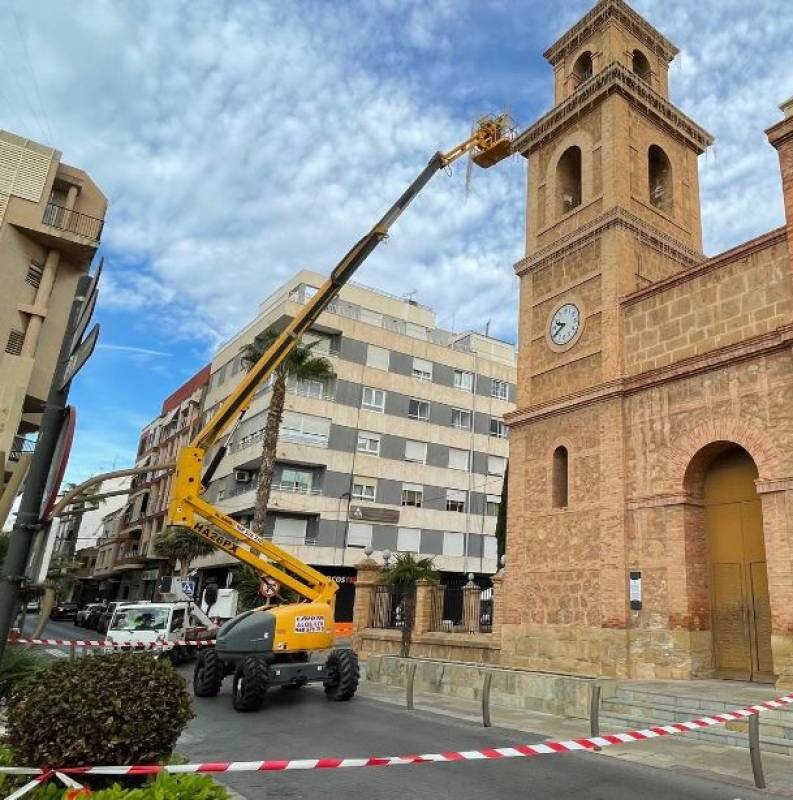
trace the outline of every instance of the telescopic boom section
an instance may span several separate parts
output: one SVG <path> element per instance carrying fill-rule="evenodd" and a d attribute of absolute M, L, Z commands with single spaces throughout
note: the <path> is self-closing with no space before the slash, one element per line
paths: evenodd
<path fill-rule="evenodd" d="M 366 259 L 387 236 L 391 227 L 407 207 L 436 173 L 468 152 L 477 165 L 487 168 L 509 155 L 514 134 L 511 122 L 506 115 L 481 118 L 471 137 L 446 153 L 437 153 L 396 202 L 365 236 L 358 241 L 337 265 L 327 280 L 243 378 L 241 382 L 189 445 L 180 451 L 169 505 L 168 524 L 185 526 L 258 571 L 276 579 L 309 600 L 331 599 L 337 588 L 334 582 L 271 542 L 252 532 L 199 497 L 226 453 L 226 444 L 221 444 L 201 478 L 201 470 L 206 453 L 230 428 L 238 423 L 249 407 L 256 390 L 280 365 Z"/>

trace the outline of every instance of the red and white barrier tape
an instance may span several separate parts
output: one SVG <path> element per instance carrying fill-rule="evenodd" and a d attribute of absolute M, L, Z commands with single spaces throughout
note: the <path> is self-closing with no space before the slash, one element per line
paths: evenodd
<path fill-rule="evenodd" d="M 163 772 L 175 774 L 302 770 L 365 767 L 377 767 L 480 760 L 491 760 L 589 750 L 688 732 L 721 724 L 728 721 L 745 719 L 760 712 L 779 709 L 793 704 L 793 693 L 752 706 L 702 718 L 623 733 L 563 741 L 550 741 L 532 745 L 524 744 L 490 749 L 397 756 L 357 758 L 327 758 L 226 762 L 208 762 L 192 764 L 163 765 L 106 766 L 59 768 L 57 774 L 72 775 L 152 775 Z M 36 780 L 27 786 L 31 788 L 56 774 L 55 770 L 0 767 L 0 773 L 38 776 Z M 10 796 L 14 798 L 23 796 L 18 793 Z"/>
<path fill-rule="evenodd" d="M 76 640 L 54 639 L 39 639 L 20 637 L 8 639 L 10 644 L 27 644 L 43 646 L 63 646 L 88 647 L 110 647 L 124 649 L 160 649 L 164 647 L 181 646 L 209 646 L 215 644 L 215 640 L 179 640 L 163 642 L 118 642 L 110 640 Z"/>

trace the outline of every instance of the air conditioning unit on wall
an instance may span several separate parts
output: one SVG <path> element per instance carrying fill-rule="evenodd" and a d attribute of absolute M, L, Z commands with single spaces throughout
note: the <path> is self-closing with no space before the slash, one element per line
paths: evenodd
<path fill-rule="evenodd" d="M 246 483 L 251 481 L 251 473 L 247 471 L 243 470 L 235 470 L 234 475 L 236 482 L 241 483 Z"/>

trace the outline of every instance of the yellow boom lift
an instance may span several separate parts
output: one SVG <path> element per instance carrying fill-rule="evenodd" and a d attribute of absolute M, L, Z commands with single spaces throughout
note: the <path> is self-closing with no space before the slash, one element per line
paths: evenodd
<path fill-rule="evenodd" d="M 334 641 L 334 611 L 336 583 L 282 548 L 244 526 L 202 498 L 257 389 L 274 372 L 369 255 L 388 235 L 390 227 L 436 173 L 467 153 L 480 167 L 490 167 L 510 154 L 513 130 L 508 116 L 482 117 L 469 138 L 447 153 L 438 152 L 385 215 L 347 253 L 320 288 L 252 368 L 191 443 L 179 452 L 168 508 L 168 524 L 185 527 L 258 572 L 297 593 L 302 601 L 245 612 L 226 623 L 217 630 L 215 647 L 201 648 L 194 673 L 194 694 L 205 697 L 218 695 L 225 675 L 233 675 L 233 707 L 239 711 L 254 711 L 262 705 L 266 689 L 273 686 L 300 687 L 310 682 L 323 682 L 327 696 L 332 700 L 347 701 L 356 693 L 359 675 L 357 657 L 351 649 L 334 649 L 323 663 L 310 663 L 310 651 L 332 649 Z M 202 476 L 202 467 L 209 449 L 219 446 Z"/>

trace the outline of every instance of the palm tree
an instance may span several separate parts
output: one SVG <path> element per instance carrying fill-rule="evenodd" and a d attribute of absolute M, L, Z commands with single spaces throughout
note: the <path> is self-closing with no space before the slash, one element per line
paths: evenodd
<path fill-rule="evenodd" d="M 170 526 L 165 532 L 159 535 L 154 544 L 154 551 L 157 556 L 167 559 L 170 563 L 173 570 L 178 559 L 180 567 L 180 577 L 186 578 L 191 560 L 199 557 L 209 555 L 215 550 L 215 546 L 202 539 L 188 528 L 180 526 Z"/>
<path fill-rule="evenodd" d="M 405 658 L 409 657 L 415 618 L 416 583 L 421 580 L 437 581 L 438 577 L 432 557 L 416 557 L 412 552 L 396 553 L 394 563 L 383 574 L 381 580 L 386 583 L 402 588 L 400 603 L 402 622 L 401 656 Z"/>
<path fill-rule="evenodd" d="M 300 341 L 275 371 L 262 446 L 262 456 L 254 510 L 253 531 L 263 535 L 273 476 L 278 436 L 284 410 L 287 379 L 291 378 L 301 381 L 326 381 L 335 376 L 331 364 L 326 358 L 313 355 L 314 344 L 305 345 Z M 272 330 L 268 330 L 242 349 L 242 363 L 250 370 L 277 338 L 278 334 Z"/>

